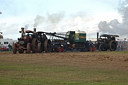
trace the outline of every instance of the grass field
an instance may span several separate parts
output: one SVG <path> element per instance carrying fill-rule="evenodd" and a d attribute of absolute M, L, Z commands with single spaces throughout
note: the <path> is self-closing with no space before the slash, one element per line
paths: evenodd
<path fill-rule="evenodd" d="M 55 53 L 51 53 L 31 54 L 17 54 L 15 55 L 9 52 L 0 52 L 0 85 L 128 85 L 128 52 L 83 52 Z"/>

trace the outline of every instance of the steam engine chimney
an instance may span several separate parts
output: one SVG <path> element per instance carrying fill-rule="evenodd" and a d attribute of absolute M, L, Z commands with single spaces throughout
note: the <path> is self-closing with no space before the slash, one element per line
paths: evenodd
<path fill-rule="evenodd" d="M 99 37 L 99 32 L 97 32 L 97 42 Z"/>
<path fill-rule="evenodd" d="M 24 37 L 25 34 L 24 29 L 22 26 L 21 31 L 18 31 L 21 33 L 21 37 Z"/>
<path fill-rule="evenodd" d="M 36 28 L 34 28 L 34 32 L 36 33 Z"/>

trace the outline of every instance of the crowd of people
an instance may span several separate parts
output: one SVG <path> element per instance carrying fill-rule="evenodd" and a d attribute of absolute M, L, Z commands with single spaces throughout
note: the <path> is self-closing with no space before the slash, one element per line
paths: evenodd
<path fill-rule="evenodd" d="M 117 50 L 118 51 L 127 51 L 128 49 L 128 42 L 126 41 L 118 41 Z"/>
<path fill-rule="evenodd" d="M 12 51 L 12 45 L 9 44 L 8 46 L 3 46 L 1 43 L 0 45 L 0 51 Z"/>

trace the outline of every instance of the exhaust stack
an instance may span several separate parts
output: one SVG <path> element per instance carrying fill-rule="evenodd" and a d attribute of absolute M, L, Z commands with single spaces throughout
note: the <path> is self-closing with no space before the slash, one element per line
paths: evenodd
<path fill-rule="evenodd" d="M 97 42 L 99 37 L 99 32 L 97 32 Z"/>
<path fill-rule="evenodd" d="M 34 33 L 36 33 L 36 28 L 34 28 Z"/>
<path fill-rule="evenodd" d="M 21 31 L 18 32 L 21 33 L 21 37 L 23 37 L 25 35 L 24 28 L 22 26 Z"/>

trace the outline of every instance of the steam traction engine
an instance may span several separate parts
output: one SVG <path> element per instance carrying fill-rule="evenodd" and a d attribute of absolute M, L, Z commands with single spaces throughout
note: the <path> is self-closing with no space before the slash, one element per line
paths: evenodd
<path fill-rule="evenodd" d="M 116 35 L 112 35 L 106 34 L 100 35 L 100 39 L 99 37 L 99 33 L 97 33 L 97 44 L 96 45 L 98 50 L 103 51 L 108 51 L 106 50 L 115 51 L 117 47 L 117 42 L 115 38 L 120 36 Z"/>
<path fill-rule="evenodd" d="M 18 37 L 18 42 L 17 43 L 13 43 L 12 47 L 13 49 L 13 53 L 16 54 L 18 50 L 19 53 L 24 53 L 24 51 L 25 49 L 28 54 L 31 50 L 31 35 L 29 33 L 26 35 L 25 36 L 24 28 L 21 28 L 21 31 L 18 31 L 21 33 L 21 37 L 19 39 Z"/>
<path fill-rule="evenodd" d="M 16 54 L 18 50 L 19 53 L 24 53 L 25 50 L 26 52 L 27 53 L 32 53 L 30 52 L 35 53 L 44 51 L 48 52 L 50 48 L 50 40 L 48 40 L 45 34 L 43 33 L 45 32 L 36 32 L 36 30 L 34 27 L 34 31 L 28 30 L 27 29 L 24 33 L 24 28 L 21 28 L 20 34 L 21 32 L 21 36 L 22 37 L 18 38 L 18 42 L 17 43 L 13 43 L 13 47 L 12 45 L 13 49 L 13 53 Z"/>

